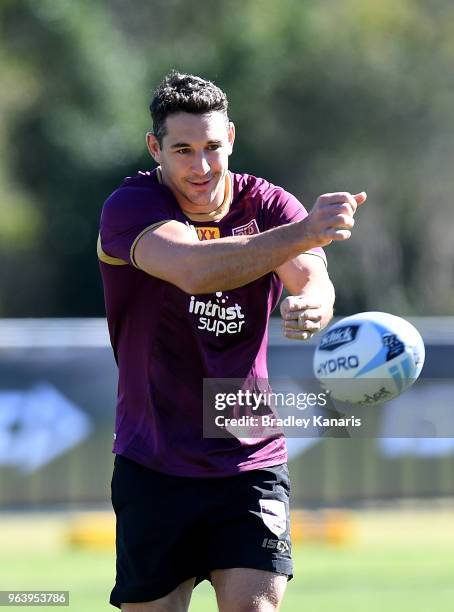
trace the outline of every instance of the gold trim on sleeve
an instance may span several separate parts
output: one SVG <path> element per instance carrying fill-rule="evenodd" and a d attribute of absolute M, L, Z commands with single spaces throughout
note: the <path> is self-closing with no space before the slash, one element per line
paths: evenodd
<path fill-rule="evenodd" d="M 128 265 L 128 262 L 121 259 L 110 256 L 102 249 L 100 234 L 98 234 L 97 247 L 97 253 L 98 259 L 104 263 L 111 265 L 117 266 Z"/>
<path fill-rule="evenodd" d="M 140 238 L 149 231 L 171 221 L 170 219 L 166 219 L 168 220 L 163 220 L 150 225 L 141 231 L 135 239 L 131 246 L 130 251 L 130 255 L 131 261 L 134 267 L 141 269 L 137 264 L 134 257 L 134 252 Z"/>

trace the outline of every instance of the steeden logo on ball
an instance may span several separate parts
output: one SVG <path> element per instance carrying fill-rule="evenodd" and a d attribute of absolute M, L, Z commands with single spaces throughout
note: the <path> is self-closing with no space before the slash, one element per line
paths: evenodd
<path fill-rule="evenodd" d="M 323 335 L 314 354 L 313 364 L 314 374 L 324 389 L 330 392 L 332 398 L 357 405 L 379 404 L 394 398 L 410 387 L 418 377 L 423 367 L 425 355 L 424 343 L 417 329 L 406 320 L 388 313 L 374 312 L 366 312 L 344 318 L 333 326 Z"/>

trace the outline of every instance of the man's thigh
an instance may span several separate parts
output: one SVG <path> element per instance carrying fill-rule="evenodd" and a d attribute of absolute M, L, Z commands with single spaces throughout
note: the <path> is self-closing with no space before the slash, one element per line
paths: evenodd
<path fill-rule="evenodd" d="M 195 577 L 182 583 L 173 591 L 164 597 L 150 602 L 132 603 L 123 603 L 120 609 L 124 612 L 187 612 L 189 605 L 195 581 Z"/>
<path fill-rule="evenodd" d="M 246 472 L 232 478 L 216 491 L 217 504 L 216 511 L 211 513 L 206 523 L 208 568 L 211 575 L 216 570 L 229 570 L 233 568 L 248 568 L 285 576 L 290 579 L 292 575 L 289 504 L 289 482 L 287 466 L 282 465 Z"/>
<path fill-rule="evenodd" d="M 116 516 L 116 582 L 111 594 L 110 603 L 119 608 L 124 604 L 161 601 L 173 593 L 173 598 L 181 594 L 180 585 L 201 574 L 203 565 L 203 550 L 197 545 L 200 531 L 202 496 L 199 491 L 200 485 L 190 479 L 184 479 L 154 472 L 124 457 L 117 456 L 112 481 L 112 501 Z"/>
<path fill-rule="evenodd" d="M 287 583 L 287 576 L 277 574 L 270 572 L 246 568 L 234 568 L 225 570 L 216 570 L 211 573 L 211 580 L 216 593 L 219 612 L 273 612 L 278 611 L 284 595 Z"/>

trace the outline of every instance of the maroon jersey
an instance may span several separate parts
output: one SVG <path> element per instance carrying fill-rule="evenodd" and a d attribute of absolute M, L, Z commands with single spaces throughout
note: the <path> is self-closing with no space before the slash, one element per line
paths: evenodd
<path fill-rule="evenodd" d="M 205 215 L 197 214 L 197 221 L 183 212 L 170 190 L 159 182 L 157 170 L 129 178 L 106 200 L 102 211 L 98 249 L 110 336 L 119 371 L 118 394 L 114 451 L 157 471 L 184 476 L 207 477 L 227 476 L 243 471 L 279 464 L 287 459 L 285 440 L 282 436 L 248 443 L 239 439 L 203 438 L 202 389 L 203 378 L 267 379 L 266 353 L 269 315 L 277 305 L 283 285 L 275 273 L 269 273 L 254 281 L 236 289 L 204 295 L 189 295 L 172 284 L 147 274 L 135 266 L 134 249 L 139 237 L 151 228 L 170 220 L 176 220 L 194 227 L 201 240 L 244 234 L 255 234 L 305 217 L 308 213 L 294 196 L 262 179 L 244 174 L 229 173 L 226 179 L 226 199 L 217 211 Z M 324 257 L 323 249 L 313 249 L 312 254 Z"/>

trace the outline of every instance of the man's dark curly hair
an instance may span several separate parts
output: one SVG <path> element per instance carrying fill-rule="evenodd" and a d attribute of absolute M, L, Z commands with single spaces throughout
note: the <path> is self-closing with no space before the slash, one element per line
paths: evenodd
<path fill-rule="evenodd" d="M 165 77 L 154 92 L 152 101 L 149 107 L 153 122 L 153 132 L 162 148 L 162 140 L 166 133 L 166 126 L 165 121 L 167 116 L 180 112 L 184 112 L 196 114 L 202 114 L 215 111 L 219 111 L 225 114 L 227 125 L 229 120 L 227 115 L 228 101 L 225 93 L 212 82 L 193 75 L 183 74 L 173 70 Z"/>

